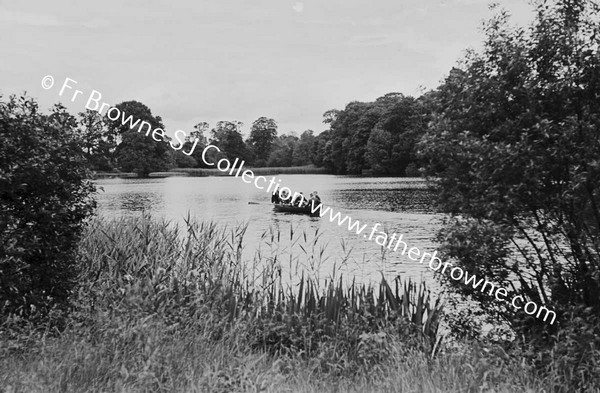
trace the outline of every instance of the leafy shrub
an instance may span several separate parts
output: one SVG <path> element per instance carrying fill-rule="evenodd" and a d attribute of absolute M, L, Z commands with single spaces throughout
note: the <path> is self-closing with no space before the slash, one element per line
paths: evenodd
<path fill-rule="evenodd" d="M 94 190 L 85 167 L 74 118 L 60 105 L 55 106 L 49 115 L 39 113 L 37 103 L 31 98 L 11 96 L 7 102 L 0 101 L 0 320 L 10 313 L 17 313 L 27 317 L 35 314 L 42 315 L 55 305 L 65 305 L 77 276 L 76 251 L 85 220 L 92 212 L 96 204 L 89 196 Z"/>
<path fill-rule="evenodd" d="M 453 69 L 444 83 L 435 94 L 438 105 L 437 113 L 421 143 L 421 148 L 428 160 L 428 174 L 435 177 L 439 187 L 440 208 L 454 216 L 440 236 L 442 253 L 462 268 L 501 287 L 509 288 L 508 299 L 516 295 L 556 312 L 556 324 L 528 315 L 524 309 L 515 310 L 509 302 L 503 303 L 460 282 L 446 279 L 450 287 L 474 300 L 496 321 L 508 323 L 516 336 L 535 347 L 534 353 L 547 355 L 560 354 L 564 370 L 571 370 L 581 378 L 594 377 L 580 369 L 592 370 L 597 365 L 591 357 L 587 367 L 587 348 L 598 349 L 591 337 L 578 332 L 598 332 L 600 325 L 594 315 L 600 315 L 600 153 L 600 103 L 597 94 L 600 88 L 600 66 L 598 5 L 594 2 L 582 0 L 554 0 L 534 3 L 537 17 L 529 28 L 512 28 L 505 12 L 499 12 L 485 28 L 486 36 L 483 50 L 469 53 L 461 69 Z M 590 310 L 577 319 L 570 316 L 573 310 Z"/>

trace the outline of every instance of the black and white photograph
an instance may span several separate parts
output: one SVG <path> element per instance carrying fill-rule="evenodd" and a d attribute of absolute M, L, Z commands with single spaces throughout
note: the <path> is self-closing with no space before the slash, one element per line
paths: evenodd
<path fill-rule="evenodd" d="M 178 0 L 82 1 L 0 0 L 0 393 L 158 392 L 379 393 L 600 393 L 600 3 L 596 0 Z"/>

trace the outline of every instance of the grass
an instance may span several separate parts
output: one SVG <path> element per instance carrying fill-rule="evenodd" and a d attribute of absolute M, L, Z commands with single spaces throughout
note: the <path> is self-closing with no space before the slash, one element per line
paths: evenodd
<path fill-rule="evenodd" d="M 383 279 L 376 285 L 360 285 L 334 273 L 323 279 L 307 271 L 292 280 L 284 280 L 286 256 L 278 242 L 284 237 L 301 244 L 305 255 L 294 255 L 290 263 L 317 268 L 324 253 L 318 251 L 318 233 L 268 231 L 261 237 L 264 244 L 251 262 L 241 259 L 246 227 L 224 228 L 212 223 L 188 221 L 184 228 L 146 217 L 111 220 L 96 219 L 90 226 L 80 248 L 81 269 L 79 286 L 73 297 L 73 309 L 67 316 L 59 313 L 53 317 L 63 325 L 60 331 L 50 325 L 45 329 L 33 327 L 15 316 L 0 325 L 0 392 L 176 392 L 469 392 L 492 391 L 521 392 L 562 391 L 549 380 L 538 377 L 530 366 L 493 345 L 469 344 L 458 346 L 442 342 L 437 329 L 444 308 L 438 300 L 431 299 L 424 285 Z"/>

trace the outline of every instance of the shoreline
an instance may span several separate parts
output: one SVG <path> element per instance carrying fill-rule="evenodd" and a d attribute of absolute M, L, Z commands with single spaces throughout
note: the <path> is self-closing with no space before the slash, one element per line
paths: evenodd
<path fill-rule="evenodd" d="M 228 173 L 221 171 L 215 168 L 176 168 L 166 171 L 149 173 L 147 177 L 141 177 L 137 174 L 132 172 L 109 172 L 99 171 L 95 172 L 91 180 L 111 178 L 155 178 L 180 177 L 216 177 L 233 176 Z M 267 167 L 245 168 L 246 170 L 250 170 L 257 175 L 290 175 L 294 174 L 313 175 L 336 175 L 326 169 L 312 166 L 298 166 L 294 167 Z M 426 179 L 421 177 L 399 176 L 376 176 L 368 174 L 360 175 L 338 175 L 345 176 L 363 178 L 388 178 L 390 177 L 402 179 L 413 179 L 426 181 Z"/>

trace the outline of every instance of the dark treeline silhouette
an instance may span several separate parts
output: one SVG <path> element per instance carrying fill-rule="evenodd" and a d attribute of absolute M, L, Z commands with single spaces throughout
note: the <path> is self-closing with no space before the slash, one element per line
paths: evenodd
<path fill-rule="evenodd" d="M 323 114 L 323 123 L 328 127 L 316 136 L 314 130 L 307 130 L 298 136 L 293 132 L 279 135 L 277 122 L 272 118 L 260 117 L 252 123 L 248 139 L 244 139 L 242 132 L 243 123 L 236 121 L 219 121 L 211 128 L 210 123 L 200 122 L 187 134 L 180 150 L 169 149 L 169 143 L 158 143 L 139 126 L 131 128 L 129 123 L 121 119 L 113 120 L 89 110 L 78 114 L 79 127 L 84 139 L 84 150 L 91 169 L 99 171 L 114 171 L 135 172 L 141 176 L 147 176 L 150 172 L 163 171 L 174 168 L 205 168 L 209 167 L 202 159 L 202 150 L 209 144 L 218 146 L 221 151 L 210 150 L 208 155 L 212 161 L 221 157 L 244 160 L 249 165 L 257 167 L 284 167 L 312 165 L 325 168 L 334 174 L 365 174 L 399 176 L 418 176 L 421 164 L 415 150 L 416 144 L 424 133 L 435 106 L 432 92 L 416 98 L 396 93 L 389 93 L 372 102 L 351 102 L 342 110 L 329 110 Z M 149 123 L 153 129 L 157 128 L 164 129 L 160 116 L 154 116 L 148 107 L 136 100 L 115 105 L 128 117 Z M 178 146 L 179 141 L 165 136 L 166 141 L 172 141 Z"/>
<path fill-rule="evenodd" d="M 336 174 L 362 174 L 366 171 L 375 175 L 410 176 L 418 176 L 420 164 L 415 147 L 417 143 L 425 131 L 433 109 L 432 94 L 428 93 L 416 99 L 399 93 L 389 93 L 371 102 L 351 102 L 342 110 L 329 110 L 324 115 L 324 122 L 330 126 L 329 130 L 318 135 L 314 150 L 313 164 L 327 168 Z"/>

